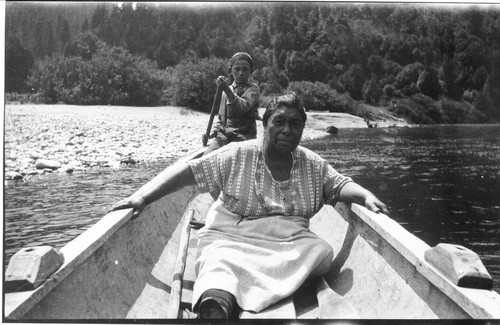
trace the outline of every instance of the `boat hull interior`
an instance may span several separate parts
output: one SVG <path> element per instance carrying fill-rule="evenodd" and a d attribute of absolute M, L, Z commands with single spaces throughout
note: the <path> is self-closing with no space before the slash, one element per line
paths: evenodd
<path fill-rule="evenodd" d="M 174 267 L 179 248 L 179 240 L 184 212 L 189 208 L 194 209 L 196 219 L 202 221 L 213 200 L 209 194 L 200 194 L 195 186 L 190 186 L 162 198 L 146 207 L 138 218 L 132 219 L 130 209 L 111 212 L 90 229 L 60 250 L 65 255 L 65 264 L 42 286 L 31 292 L 10 293 L 5 295 L 5 316 L 9 319 L 38 320 L 99 319 L 166 319 L 169 304 Z M 491 317 L 494 309 L 500 305 L 497 294 L 493 291 L 455 288 L 423 262 L 423 252 L 430 247 L 386 216 L 374 214 L 359 206 L 338 203 L 336 207 L 326 206 L 311 220 L 311 230 L 331 244 L 335 253 L 331 268 L 323 277 L 336 295 L 353 306 L 360 319 L 413 319 Z M 192 263 L 196 256 L 196 230 L 192 229 L 183 286 L 181 309 L 187 310 L 179 314 L 184 317 L 196 317 L 189 312 L 191 291 L 195 278 Z M 318 303 L 313 300 L 300 304 L 300 297 L 294 297 L 297 318 L 320 318 Z M 482 300 L 489 302 L 487 308 L 466 307 Z M 145 190 L 149 183 L 138 192 Z"/>

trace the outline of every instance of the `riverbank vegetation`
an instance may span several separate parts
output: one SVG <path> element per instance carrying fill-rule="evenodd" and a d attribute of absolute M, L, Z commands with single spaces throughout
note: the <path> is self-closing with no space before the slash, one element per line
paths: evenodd
<path fill-rule="evenodd" d="M 362 4 L 317 2 L 301 3 L 235 3 L 231 4 L 145 3 L 35 3 L 7 2 L 6 7 L 6 102 L 62 103 L 84 105 L 119 105 L 142 106 L 175 105 L 206 111 L 210 109 L 215 90 L 214 79 L 218 75 L 227 73 L 227 59 L 236 51 L 248 51 L 255 61 L 253 77 L 260 87 L 264 99 L 287 88 L 303 94 L 307 109 L 350 113 L 369 119 L 384 118 L 380 114 L 401 117 L 416 124 L 499 122 L 500 115 L 500 7 L 409 4 Z"/>

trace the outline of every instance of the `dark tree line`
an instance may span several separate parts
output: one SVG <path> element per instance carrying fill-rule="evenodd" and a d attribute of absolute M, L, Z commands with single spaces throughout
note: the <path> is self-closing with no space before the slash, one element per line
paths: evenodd
<path fill-rule="evenodd" d="M 121 78 L 128 78 L 130 83 L 145 82 L 151 87 L 158 87 L 152 101 L 130 101 L 130 94 L 116 96 L 124 104 L 192 103 L 176 92 L 184 75 L 178 72 L 202 67 L 209 75 L 223 71 L 223 61 L 237 51 L 248 51 L 254 58 L 257 66 L 254 75 L 264 94 L 280 91 L 292 82 L 298 91 L 319 93 L 351 99 L 373 105 L 390 106 L 412 99 L 412 105 L 399 106 L 398 113 L 405 115 L 405 110 L 416 111 L 415 105 L 425 106 L 423 116 L 412 118 L 425 123 L 424 115 L 436 122 L 446 122 L 444 109 L 457 101 L 475 110 L 480 120 L 500 119 L 500 103 L 498 99 L 500 48 L 500 8 L 413 5 L 409 4 L 346 4 L 322 2 L 207 4 L 203 6 L 170 3 L 156 4 L 124 3 L 120 6 L 110 3 L 60 5 L 54 6 L 8 2 L 6 8 L 6 91 L 11 92 L 41 91 L 36 79 L 55 75 L 49 73 L 50 58 L 78 58 L 82 66 L 84 61 L 94 60 L 103 69 L 113 63 L 100 64 L 110 52 L 123 51 L 117 60 L 133 56 L 138 68 L 144 62 L 148 74 L 132 82 L 134 71 L 121 72 Z M 65 100 L 60 94 L 65 86 L 72 89 L 73 97 L 78 103 L 80 84 L 63 81 L 53 87 L 53 100 Z M 114 93 L 125 87 L 113 75 L 99 77 L 113 81 Z M 203 87 L 201 96 L 209 100 L 207 82 L 198 80 L 195 87 Z M 112 96 L 95 96 L 91 102 L 105 100 L 110 103 Z M 217 59 L 217 64 L 207 71 L 206 63 Z M 322 100 L 316 105 L 316 109 L 329 109 Z M 88 83 L 97 82 L 88 72 Z M 442 101 L 436 106 L 432 101 Z"/>

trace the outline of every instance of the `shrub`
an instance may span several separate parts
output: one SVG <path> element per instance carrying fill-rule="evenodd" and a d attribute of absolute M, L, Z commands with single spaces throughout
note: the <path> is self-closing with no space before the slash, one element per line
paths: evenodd
<path fill-rule="evenodd" d="M 418 94 L 411 97 L 411 99 L 423 109 L 422 114 L 422 119 L 419 124 L 439 124 L 445 121 L 446 117 L 443 111 L 438 102 L 435 101 L 430 97 L 424 95 Z"/>
<path fill-rule="evenodd" d="M 266 82 L 260 83 L 259 88 L 260 86 L 260 94 L 266 96 L 268 96 L 272 94 L 277 94 L 282 92 L 283 90 L 283 88 L 275 81 L 270 81 Z"/>
<path fill-rule="evenodd" d="M 290 90 L 294 91 L 300 95 L 307 110 L 317 110 L 322 111 L 327 110 L 332 111 L 332 109 L 340 107 L 336 101 L 337 96 L 338 98 L 338 93 L 333 89 L 329 86 L 321 82 L 317 82 L 313 83 L 309 81 L 301 81 L 299 82 L 291 82 L 289 88 Z"/>
<path fill-rule="evenodd" d="M 441 105 L 442 109 L 446 115 L 446 122 L 455 124 L 470 123 L 474 123 L 479 122 L 482 118 L 481 114 L 470 104 L 465 102 L 461 102 L 450 100 L 442 100 Z"/>
<path fill-rule="evenodd" d="M 345 88 L 350 94 L 353 99 L 358 100 L 362 100 L 362 90 L 366 77 L 361 65 L 357 64 L 352 64 L 349 68 L 340 78 L 339 82 L 340 81 Z"/>
<path fill-rule="evenodd" d="M 415 95 L 410 98 L 399 100 L 396 105 L 392 106 L 390 109 L 395 115 L 406 118 L 410 122 L 418 124 L 432 124 L 441 123 L 446 120 L 446 116 L 440 107 L 438 103 L 434 101 L 429 97 L 422 95 Z"/>
<path fill-rule="evenodd" d="M 436 100 L 442 92 L 441 85 L 440 85 L 437 73 L 434 69 L 427 69 L 421 73 L 418 78 L 417 85 L 418 90 L 425 95 L 430 97 Z"/>
<path fill-rule="evenodd" d="M 388 84 L 383 87 L 383 93 L 386 99 L 388 99 L 392 98 L 395 92 L 395 89 L 393 85 L 389 84 Z"/>
<path fill-rule="evenodd" d="M 41 60 L 37 60 L 27 81 L 28 86 L 36 92 L 39 92 L 44 103 L 58 103 L 58 90 L 60 89 L 61 79 L 61 69 L 65 72 L 66 60 L 64 57 L 57 55 L 52 55 L 54 56 L 47 57 Z"/>
<path fill-rule="evenodd" d="M 397 101 L 397 103 L 389 108 L 392 113 L 399 117 L 405 118 L 406 120 L 419 125 L 422 121 L 424 109 L 417 103 L 411 99 L 402 99 Z"/>
<path fill-rule="evenodd" d="M 462 100 L 466 101 L 470 103 L 474 103 L 474 102 L 479 95 L 479 93 L 477 90 L 473 89 L 474 90 L 465 90 L 462 96 Z"/>
<path fill-rule="evenodd" d="M 43 99 L 40 93 L 6 93 L 5 99 L 6 103 L 13 104 L 23 104 L 27 103 L 32 104 L 39 104 L 43 103 Z"/>
<path fill-rule="evenodd" d="M 288 88 L 289 84 L 289 80 L 285 72 L 274 69 L 270 67 L 266 67 L 254 71 L 253 76 L 255 80 L 259 84 L 261 96 L 267 96 L 271 94 L 281 93 L 283 90 Z"/>
<path fill-rule="evenodd" d="M 446 56 L 443 63 L 439 71 L 439 77 L 441 81 L 443 91 L 447 97 L 458 100 L 461 97 L 462 93 L 461 87 L 458 86 L 455 81 L 458 80 L 459 73 L 459 69 L 458 64 L 456 60 L 448 59 Z"/>
<path fill-rule="evenodd" d="M 478 95 L 473 104 L 477 113 L 478 113 L 478 118 L 477 118 L 479 122 L 487 122 L 492 123 L 490 122 L 498 121 L 498 117 L 496 120 L 494 115 L 492 115 L 492 110 L 491 99 L 483 92 Z"/>
<path fill-rule="evenodd" d="M 163 83 L 164 83 L 164 88 L 163 88 L 161 97 L 160 101 L 162 105 L 174 105 L 173 100 L 174 100 L 175 92 L 175 86 L 176 82 L 175 69 L 174 67 L 167 67 L 163 70 L 161 70 Z"/>
<path fill-rule="evenodd" d="M 169 73 L 167 85 L 169 89 L 163 92 L 163 99 L 172 105 L 183 106 L 205 111 L 210 112 L 215 95 L 216 86 L 215 81 L 218 75 L 227 75 L 227 63 L 225 60 L 213 57 L 205 58 L 199 61 L 193 60 L 189 60 L 182 62 L 175 66 Z"/>
<path fill-rule="evenodd" d="M 348 113 L 353 114 L 355 102 L 348 93 L 342 93 L 344 94 L 339 94 L 333 98 L 333 104 L 331 108 L 328 110 L 331 112 L 344 112 Z"/>
<path fill-rule="evenodd" d="M 270 101 L 272 101 L 275 97 L 275 95 L 267 96 L 261 96 L 260 99 L 260 107 L 268 108 L 267 107 Z"/>
<path fill-rule="evenodd" d="M 399 100 L 396 105 L 390 107 L 390 111 L 397 116 L 406 118 L 410 122 L 418 124 L 430 124 L 439 123 L 452 124 L 475 123 L 480 122 L 485 119 L 483 115 L 469 103 L 450 100 L 443 100 L 438 102 L 434 101 L 429 97 L 421 95 L 415 95 L 410 98 Z"/>
<path fill-rule="evenodd" d="M 342 83 L 340 82 L 339 78 L 333 78 L 328 81 L 328 85 L 333 89 L 340 93 L 342 93 L 346 92 L 346 90 Z"/>
<path fill-rule="evenodd" d="M 401 65 L 393 61 L 389 60 L 384 60 L 383 63 L 383 71 L 384 71 L 386 75 L 390 75 L 397 76 L 400 72 L 402 69 Z"/>
<path fill-rule="evenodd" d="M 383 92 L 377 82 L 376 77 L 373 77 L 368 80 L 365 83 L 362 90 L 363 98 L 367 103 L 371 104 L 375 104 L 379 103 L 380 99 L 381 99 Z"/>
<path fill-rule="evenodd" d="M 161 92 L 163 85 L 162 76 L 155 63 L 141 57 L 131 55 L 127 50 L 117 47 L 109 47 L 100 42 L 100 46 L 89 59 L 79 56 L 65 57 L 57 55 L 50 56 L 36 62 L 35 66 L 29 79 L 29 84 L 35 91 L 40 92 L 46 103 L 64 102 L 68 104 L 91 105 L 102 104 L 144 106 L 152 106 L 160 104 Z"/>
<path fill-rule="evenodd" d="M 384 71 L 384 61 L 382 57 L 378 55 L 370 55 L 367 62 L 368 64 L 368 69 L 373 73 L 379 76 L 383 75 Z"/>
<path fill-rule="evenodd" d="M 74 40 L 69 45 L 65 50 L 65 56 L 75 56 L 83 58 L 85 60 L 89 60 L 92 58 L 99 48 L 103 46 L 104 44 L 96 35 L 89 31 L 85 31 L 77 35 Z"/>
<path fill-rule="evenodd" d="M 375 116 L 373 106 L 360 102 L 356 102 L 348 113 L 364 118 L 366 122 L 366 120 L 372 120 L 376 119 L 376 114 Z"/>
<path fill-rule="evenodd" d="M 484 65 L 475 71 L 471 79 L 473 89 L 476 90 L 481 90 L 483 87 L 487 79 L 489 74 L 487 69 Z"/>
<path fill-rule="evenodd" d="M 397 89 L 401 89 L 405 93 L 405 89 L 412 86 L 412 84 L 416 84 L 418 80 L 420 74 L 423 70 L 423 65 L 418 62 L 404 66 L 401 71 L 397 74 L 396 79 L 395 85 Z"/>

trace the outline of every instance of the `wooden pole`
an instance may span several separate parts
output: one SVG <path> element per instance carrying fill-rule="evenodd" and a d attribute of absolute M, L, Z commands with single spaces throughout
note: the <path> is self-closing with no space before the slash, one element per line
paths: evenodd
<path fill-rule="evenodd" d="M 186 262 L 189 245 L 190 229 L 191 228 L 190 223 L 192 221 L 194 214 L 194 209 L 188 209 L 184 214 L 183 219 L 183 223 L 181 232 L 179 245 L 179 249 L 173 276 L 170 299 L 169 305 L 167 313 L 167 318 L 178 318 L 179 312 L 179 308 L 181 300 L 182 288 L 182 284 Z"/>
<path fill-rule="evenodd" d="M 218 86 L 217 87 L 216 92 L 214 100 L 211 111 L 209 122 L 207 126 L 205 139 L 203 139 L 203 146 L 207 146 L 208 140 L 211 130 L 213 122 L 215 115 L 217 115 L 219 109 L 221 98 L 222 92 L 222 88 Z"/>

